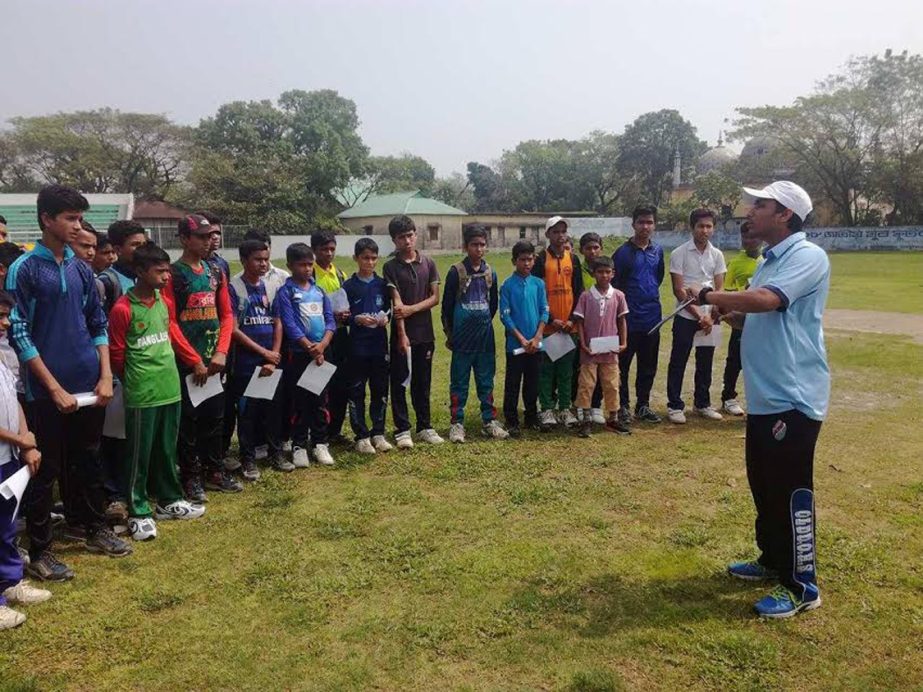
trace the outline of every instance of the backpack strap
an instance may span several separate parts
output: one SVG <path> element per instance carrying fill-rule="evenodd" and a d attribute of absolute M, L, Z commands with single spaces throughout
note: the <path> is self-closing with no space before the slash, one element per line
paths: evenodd
<path fill-rule="evenodd" d="M 249 296 L 248 291 L 242 276 L 236 276 L 230 280 L 230 286 L 233 287 L 238 299 L 237 308 L 237 323 L 238 327 L 242 327 L 249 305 Z"/>
<path fill-rule="evenodd" d="M 110 267 L 100 273 L 98 277 L 102 283 L 105 293 L 104 304 L 104 308 L 107 314 L 109 313 L 117 300 L 123 293 L 121 282 L 114 270 Z"/>
<path fill-rule="evenodd" d="M 480 271 L 470 275 L 465 267 L 464 260 L 453 265 L 459 276 L 458 293 L 459 299 L 466 293 L 473 279 L 481 277 L 485 279 L 486 285 L 489 293 L 493 283 L 493 271 L 486 261 L 482 261 L 482 267 Z"/>

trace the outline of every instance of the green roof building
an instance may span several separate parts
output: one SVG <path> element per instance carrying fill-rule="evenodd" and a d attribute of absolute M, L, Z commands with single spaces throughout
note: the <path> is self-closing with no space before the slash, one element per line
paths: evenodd
<path fill-rule="evenodd" d="M 355 234 L 372 235 L 388 235 L 388 224 L 393 217 L 404 214 L 414 219 L 417 228 L 419 248 L 440 249 L 461 247 L 462 225 L 467 216 L 466 212 L 434 199 L 425 197 L 418 191 L 404 192 L 380 195 L 372 195 L 338 215 L 338 220 Z"/>
<path fill-rule="evenodd" d="M 11 240 L 22 243 L 34 241 L 41 237 L 41 233 L 38 222 L 36 203 L 37 193 L 0 194 L 0 216 L 5 217 L 7 229 Z M 134 198 L 132 194 L 85 194 L 91 208 L 83 215 L 97 231 L 105 232 L 110 224 L 116 220 L 132 218 L 134 207 Z"/>

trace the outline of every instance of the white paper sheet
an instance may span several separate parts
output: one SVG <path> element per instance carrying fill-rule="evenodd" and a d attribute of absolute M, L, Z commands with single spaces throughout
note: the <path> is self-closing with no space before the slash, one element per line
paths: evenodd
<path fill-rule="evenodd" d="M 336 313 L 348 312 L 350 309 L 349 299 L 344 289 L 341 288 L 337 290 L 327 295 L 327 296 L 330 301 L 333 312 Z"/>
<path fill-rule="evenodd" d="M 221 374 L 217 373 L 209 377 L 203 386 L 196 385 L 193 379 L 193 374 L 190 374 L 185 377 L 190 403 L 195 409 L 204 401 L 220 394 L 224 391 L 221 381 Z"/>
<path fill-rule="evenodd" d="M 317 395 L 321 394 L 336 370 L 336 366 L 326 360 L 322 365 L 318 366 L 316 362 L 312 360 L 298 381 L 297 385 Z"/>
<path fill-rule="evenodd" d="M 92 392 L 85 392 L 81 393 L 77 393 L 73 395 L 77 401 L 78 409 L 90 406 L 95 406 L 98 401 L 98 397 Z"/>
<path fill-rule="evenodd" d="M 568 353 L 576 348 L 575 344 L 571 336 L 562 332 L 557 332 L 543 338 L 544 350 L 552 361 L 556 361 Z"/>
<path fill-rule="evenodd" d="M 409 388 L 411 380 L 412 368 L 412 352 L 409 347 L 406 354 L 407 370 L 408 372 L 405 380 L 401 383 L 404 388 Z"/>
<path fill-rule="evenodd" d="M 525 353 L 525 348 L 520 347 L 513 350 L 512 353 L 514 355 L 520 355 Z M 540 341 L 538 347 L 538 351 L 543 351 L 544 342 Z"/>
<path fill-rule="evenodd" d="M 126 439 L 125 424 L 125 412 L 123 394 L 123 385 L 119 382 L 114 382 L 113 397 L 106 408 L 105 418 L 102 435 L 106 437 L 117 439 Z"/>
<path fill-rule="evenodd" d="M 589 345 L 590 349 L 593 354 L 618 353 L 620 346 L 620 341 L 618 336 L 610 336 L 606 337 L 599 337 L 591 338 Z"/>
<path fill-rule="evenodd" d="M 21 500 L 24 494 L 30 478 L 31 474 L 28 466 L 24 466 L 16 472 L 0 485 L 0 494 L 4 499 L 9 500 L 15 497 L 16 502 L 11 521 L 15 521 L 17 516 Z"/>
<path fill-rule="evenodd" d="M 693 347 L 716 347 L 722 343 L 722 334 L 721 325 L 720 323 L 712 327 L 710 334 L 706 335 L 700 330 L 696 332 L 693 341 Z M 709 305 L 700 307 L 700 312 L 711 313 L 713 306 Z"/>
<path fill-rule="evenodd" d="M 276 368 L 272 374 L 266 377 L 259 377 L 261 366 L 257 366 L 252 376 L 244 393 L 244 397 L 269 400 L 273 399 L 282 375 L 283 370 Z"/>

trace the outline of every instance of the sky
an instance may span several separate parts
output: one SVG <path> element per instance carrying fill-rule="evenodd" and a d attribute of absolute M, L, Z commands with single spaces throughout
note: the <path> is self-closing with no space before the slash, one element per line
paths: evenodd
<path fill-rule="evenodd" d="M 425 157 L 441 175 L 464 171 L 468 160 L 489 163 L 524 139 L 580 138 L 595 129 L 619 132 L 639 114 L 663 108 L 676 108 L 712 146 L 740 106 L 788 104 L 853 57 L 893 50 L 923 53 L 923 2 L 908 0 L 775 0 L 760 3 L 735 0 L 555 0 L 467 0 L 312 0 L 0 0 L 0 123 L 10 118 L 108 106 L 124 111 L 164 113 L 179 123 L 194 124 L 229 101 L 273 99 L 288 89 L 334 89 L 357 104 L 363 138 L 375 155 L 411 153 Z"/>

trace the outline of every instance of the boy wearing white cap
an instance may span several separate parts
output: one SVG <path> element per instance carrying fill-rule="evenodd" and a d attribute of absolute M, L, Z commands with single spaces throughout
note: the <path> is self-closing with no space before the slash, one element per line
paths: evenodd
<path fill-rule="evenodd" d="M 713 305 L 732 325 L 743 328 L 741 349 L 748 407 L 746 446 L 747 476 L 757 509 L 756 540 L 761 553 L 757 560 L 730 564 L 729 574 L 745 580 L 778 580 L 779 586 L 754 605 L 760 617 L 783 618 L 818 607 L 821 603 L 815 572 L 815 517 L 813 487 L 813 464 L 816 441 L 828 407 L 830 382 L 821 322 L 830 282 L 830 263 L 823 249 L 808 241 L 801 228 L 813 205 L 805 190 L 788 181 L 778 181 L 761 190 L 743 188 L 754 204 L 748 215 L 750 234 L 766 243 L 765 260 L 755 272 L 747 291 L 727 292 L 701 288 L 697 295 L 699 305 Z"/>

